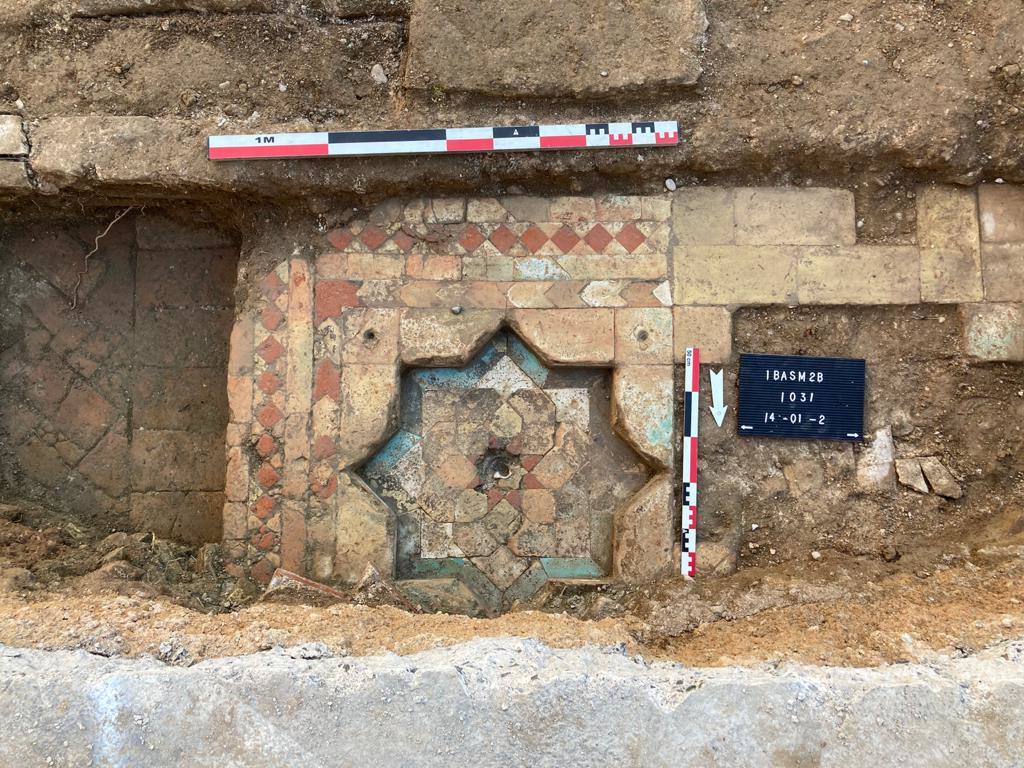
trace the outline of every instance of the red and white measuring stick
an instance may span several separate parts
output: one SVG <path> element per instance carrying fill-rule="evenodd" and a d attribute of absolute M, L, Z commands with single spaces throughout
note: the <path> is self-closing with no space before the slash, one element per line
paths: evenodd
<path fill-rule="evenodd" d="M 681 574 L 687 577 L 692 577 L 696 574 L 697 518 L 697 480 L 700 358 L 699 348 L 687 348 L 685 354 L 685 369 L 682 462 L 682 497 L 681 501 L 682 539 Z"/>
<path fill-rule="evenodd" d="M 302 158 L 319 157 L 495 152 L 675 145 L 679 142 L 677 121 L 642 121 L 632 122 L 437 129 L 292 133 L 209 136 L 209 160 Z"/>

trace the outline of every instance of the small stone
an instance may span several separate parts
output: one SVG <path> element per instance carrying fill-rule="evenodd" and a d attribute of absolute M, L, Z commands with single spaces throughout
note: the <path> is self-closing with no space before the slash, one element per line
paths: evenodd
<path fill-rule="evenodd" d="M 1008 78 L 1012 78 L 1016 77 L 1021 73 L 1021 69 L 1020 65 L 1016 64 L 1011 64 L 1003 67 L 1002 70 L 1003 75 Z"/>
<path fill-rule="evenodd" d="M 383 66 L 378 63 L 373 65 L 370 71 L 370 78 L 376 83 L 382 85 L 388 83 L 388 78 L 384 70 Z"/>
<path fill-rule="evenodd" d="M 843 22 L 847 22 L 848 23 L 853 21 L 854 19 L 853 15 L 849 13 L 846 13 L 839 16 L 839 20 Z"/>
<path fill-rule="evenodd" d="M 891 428 L 887 427 L 876 431 L 872 442 L 861 455 L 857 464 L 857 481 L 862 490 L 869 491 L 890 489 L 895 485 L 894 458 L 894 447 Z"/>
<path fill-rule="evenodd" d="M 815 550 L 811 552 L 811 558 L 816 561 L 817 561 L 821 560 L 822 556 L 820 552 L 820 551 Z"/>
<path fill-rule="evenodd" d="M 462 313 L 463 311 L 463 307 L 459 305 L 451 306 L 451 310 L 452 314 L 458 315 Z"/>
<path fill-rule="evenodd" d="M 937 457 L 924 457 L 919 460 L 921 469 L 933 492 L 942 496 L 953 499 L 959 499 L 963 494 L 961 488 L 947 468 L 941 463 Z"/>
<path fill-rule="evenodd" d="M 665 187 L 669 192 L 673 192 L 677 190 L 677 185 L 673 178 L 666 178 L 664 183 Z"/>
<path fill-rule="evenodd" d="M 913 458 L 911 459 L 900 459 L 896 460 L 895 465 L 898 481 L 902 484 L 924 494 L 928 494 L 928 487 L 926 482 L 918 459 Z"/>

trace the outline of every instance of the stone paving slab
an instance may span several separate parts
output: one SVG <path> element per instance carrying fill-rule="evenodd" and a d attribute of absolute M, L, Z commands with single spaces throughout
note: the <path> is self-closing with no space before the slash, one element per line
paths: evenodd
<path fill-rule="evenodd" d="M 549 4 L 526 4 L 487 0 L 464 3 L 453 0 L 416 0 L 413 5 L 409 33 L 409 60 L 404 83 L 411 88 L 479 92 L 497 95 L 554 96 L 603 96 L 618 92 L 694 84 L 701 72 L 698 55 L 707 23 L 702 0 L 671 0 L 622 4 L 593 3 L 589 0 L 570 0 Z"/>
<path fill-rule="evenodd" d="M 151 659 L 108 659 L 80 652 L 50 652 L 0 647 L 0 702 L 10 727 L 0 730 L 0 750 L 6 764 L 27 768 L 52 765 L 241 766 L 367 765 L 369 757 L 376 768 L 441 766 L 445 768 L 637 766 L 648 768 L 750 768 L 812 765 L 827 768 L 899 764 L 907 768 L 1018 767 L 1024 744 L 1024 644 L 1018 641 L 971 658 L 875 668 L 828 668 L 811 666 L 691 668 L 664 662 L 648 663 L 613 649 L 554 650 L 532 639 L 487 639 L 406 656 L 332 657 L 325 645 L 313 644 L 174 668 Z"/>

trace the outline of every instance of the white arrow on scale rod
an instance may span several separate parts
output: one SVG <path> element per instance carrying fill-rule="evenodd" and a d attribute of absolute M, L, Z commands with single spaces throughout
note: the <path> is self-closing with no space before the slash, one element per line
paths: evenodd
<path fill-rule="evenodd" d="M 723 390 L 723 370 L 715 371 L 709 369 L 712 391 L 712 406 L 709 408 L 717 424 L 720 428 L 729 406 L 723 404 L 724 397 Z"/>

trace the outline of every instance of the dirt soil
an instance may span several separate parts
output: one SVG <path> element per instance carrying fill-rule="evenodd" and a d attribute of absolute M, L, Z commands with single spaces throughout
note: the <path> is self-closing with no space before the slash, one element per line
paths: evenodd
<path fill-rule="evenodd" d="M 219 568 L 216 544 L 197 550 L 156 539 L 150 534 L 114 534 L 101 540 L 89 539 L 69 521 L 59 521 L 47 510 L 8 505 L 0 527 L 0 644 L 51 649 L 80 649 L 106 656 L 152 655 L 176 665 L 310 642 L 325 643 L 333 652 L 359 654 L 408 653 L 485 636 L 533 636 L 557 647 L 624 644 L 633 653 L 696 665 L 717 665 L 791 660 L 817 664 L 865 666 L 927 658 L 930 653 L 967 654 L 1021 634 L 1024 624 L 1024 531 L 1010 532 L 997 544 L 942 553 L 941 547 L 895 564 L 832 553 L 818 561 L 796 561 L 782 566 L 745 568 L 732 577 L 668 583 L 644 589 L 560 587 L 548 591 L 543 610 L 516 611 L 495 619 L 414 613 L 393 606 L 343 603 L 325 607 L 254 603 L 255 594 L 239 591 Z"/>
<path fill-rule="evenodd" d="M 331 161 L 255 166 L 249 185 L 242 174 L 223 185 L 284 192 L 286 176 L 303 197 L 327 188 L 372 197 L 420 191 L 579 191 L 584 189 L 658 187 L 669 174 L 681 181 L 835 184 L 840 177 L 862 197 L 900 195 L 904 186 L 926 179 L 966 183 L 997 178 L 1024 181 L 1024 7 L 1015 0 L 977 0 L 971 3 L 910 0 L 706 1 L 709 29 L 700 60 L 704 72 L 695 86 L 629 90 L 611 102 L 568 92 L 558 98 L 509 98 L 507 92 L 469 93 L 443 87 L 421 90 L 404 87 L 417 80 L 409 54 L 409 11 L 403 2 L 351 15 L 330 2 L 266 2 L 261 12 L 227 13 L 169 12 L 169 2 L 145 12 L 90 19 L 71 15 L 72 2 L 30 0 L 0 15 L 0 111 L 21 111 L 31 120 L 64 115 L 137 115 L 188 119 L 200 132 L 251 133 L 275 124 L 329 126 L 343 129 L 571 122 L 587 119 L 678 118 L 683 131 L 680 147 L 647 151 L 546 153 L 542 156 L 500 154 L 459 158 L 382 158 L 350 163 Z M 470 37 L 458 55 L 468 69 L 488 58 L 484 41 Z M 578 77 L 568 57 L 549 65 L 568 79 Z M 876 225 L 868 219 L 861 234 L 873 237 Z M 195 158 L 166 159 L 185 167 Z M 887 220 L 880 235 L 901 225 Z"/>

